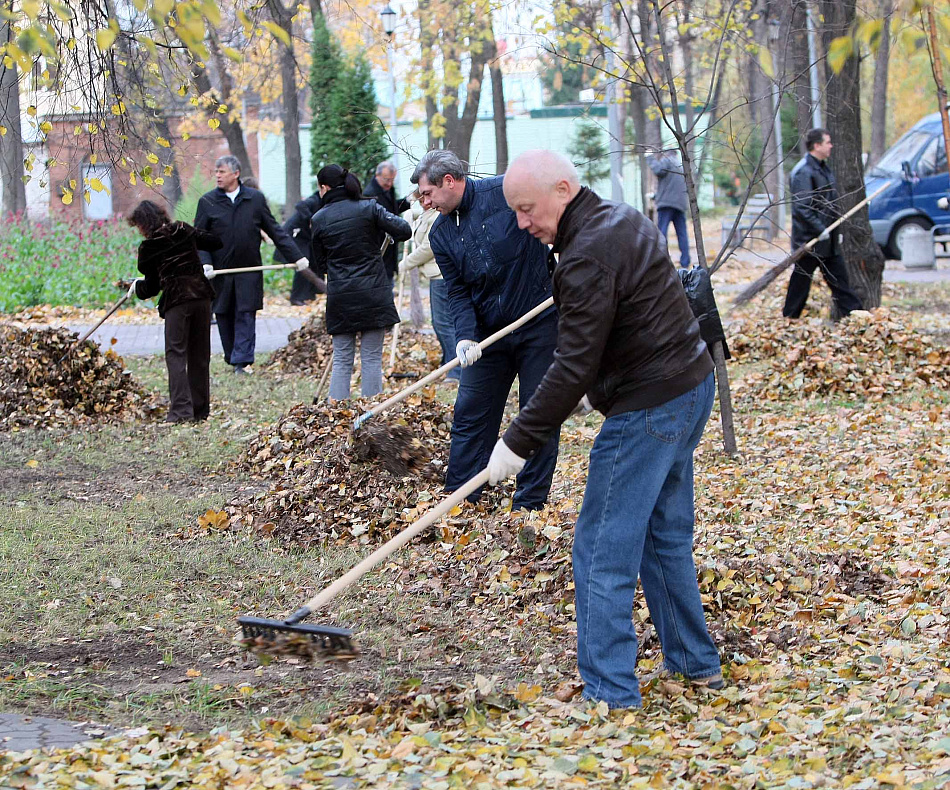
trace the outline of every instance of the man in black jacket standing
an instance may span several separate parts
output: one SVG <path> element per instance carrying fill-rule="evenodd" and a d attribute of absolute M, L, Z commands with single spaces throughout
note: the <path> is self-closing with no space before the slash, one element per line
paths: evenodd
<path fill-rule="evenodd" d="M 313 257 L 311 250 L 311 222 L 313 216 L 321 206 L 321 199 L 318 191 L 296 204 L 294 212 L 285 222 L 282 227 L 285 232 L 292 237 L 302 253 L 310 260 L 312 269 Z M 313 300 L 318 293 L 325 293 L 325 286 L 322 291 L 319 284 L 311 281 L 300 272 L 294 272 L 291 291 L 289 298 L 291 304 L 299 306 Z"/>
<path fill-rule="evenodd" d="M 261 266 L 261 230 L 268 235 L 286 260 L 296 261 L 298 266 L 306 265 L 306 261 L 290 237 L 273 218 L 262 192 L 243 186 L 240 180 L 240 164 L 236 157 L 228 155 L 220 158 L 214 163 L 217 188 L 200 197 L 194 224 L 197 229 L 213 232 L 224 245 L 214 252 L 199 251 L 203 264 L 209 264 L 216 270 Z M 263 308 L 263 274 L 258 272 L 214 276 L 215 298 L 212 307 L 216 317 L 226 363 L 232 365 L 236 374 L 248 373 L 247 367 L 254 363 L 256 332 L 256 312 Z"/>
<path fill-rule="evenodd" d="M 398 217 L 404 212 L 410 209 L 410 202 L 405 198 L 397 200 L 394 185 L 397 170 L 392 162 L 388 160 L 378 164 L 374 177 L 367 185 L 363 193 L 365 198 L 373 198 L 388 211 Z M 398 244 L 392 243 L 387 248 L 383 256 L 384 263 L 387 275 L 392 286 L 398 266 Z"/>
<path fill-rule="evenodd" d="M 841 233 L 828 231 L 827 227 L 839 218 L 838 195 L 834 176 L 827 163 L 833 146 L 830 135 L 824 128 L 814 128 L 805 137 L 808 154 L 793 169 L 790 177 L 792 198 L 792 248 L 796 249 L 817 237 L 819 241 L 812 250 L 793 267 L 782 315 L 788 318 L 799 318 L 806 303 L 815 270 L 820 267 L 839 312 L 843 315 L 863 308 L 860 300 L 850 287 L 841 249 Z"/>
<path fill-rule="evenodd" d="M 579 668 L 585 683 L 584 696 L 618 708 L 640 706 L 641 698 L 636 672 L 637 642 L 631 615 L 639 576 L 662 647 L 666 669 L 702 686 L 722 687 L 720 658 L 706 626 L 693 559 L 693 452 L 700 439 L 714 400 L 713 364 L 658 228 L 630 205 L 603 200 L 580 184 L 572 163 L 552 151 L 532 151 L 513 161 L 504 180 L 505 199 L 516 213 L 519 227 L 552 247 L 553 292 L 559 315 L 557 347 L 553 362 L 531 398 L 496 445 L 487 467 L 493 484 L 516 473 L 581 402 L 602 412 L 606 418 L 592 449 L 582 509 L 575 526 L 573 555 Z"/>

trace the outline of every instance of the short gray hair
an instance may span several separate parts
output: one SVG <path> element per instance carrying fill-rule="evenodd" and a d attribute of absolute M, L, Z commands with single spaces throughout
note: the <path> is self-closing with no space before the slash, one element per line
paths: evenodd
<path fill-rule="evenodd" d="M 234 155 L 225 155 L 215 160 L 215 167 L 223 166 L 227 166 L 231 172 L 241 172 L 241 166 L 239 160 Z"/>
<path fill-rule="evenodd" d="M 433 186 L 440 186 L 445 176 L 450 175 L 456 180 L 463 180 L 466 175 L 466 166 L 453 151 L 442 149 L 436 149 L 428 152 L 420 159 L 410 179 L 411 183 L 418 184 L 423 174 Z"/>
<path fill-rule="evenodd" d="M 389 170 L 395 173 L 397 169 L 394 164 L 391 160 L 385 160 L 377 165 L 375 172 L 376 175 L 380 175 L 385 171 Z"/>

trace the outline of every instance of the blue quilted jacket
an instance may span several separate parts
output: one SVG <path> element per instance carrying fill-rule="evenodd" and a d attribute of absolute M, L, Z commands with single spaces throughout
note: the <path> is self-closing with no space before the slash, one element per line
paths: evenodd
<path fill-rule="evenodd" d="M 458 339 L 480 340 L 517 319 L 551 295 L 551 280 L 547 265 L 548 247 L 523 230 L 519 230 L 515 214 L 506 204 L 502 190 L 503 176 L 479 180 L 468 178 L 461 203 L 454 213 L 441 216 L 435 221 L 429 236 L 430 246 L 445 281 Z M 546 311 L 536 321 L 548 316 L 550 311 Z"/>

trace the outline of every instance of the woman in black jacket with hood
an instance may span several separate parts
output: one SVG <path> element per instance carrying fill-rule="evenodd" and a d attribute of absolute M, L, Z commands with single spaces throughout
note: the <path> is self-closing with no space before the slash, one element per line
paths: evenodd
<path fill-rule="evenodd" d="M 389 212 L 374 200 L 361 200 L 361 185 L 355 175 L 338 165 L 326 165 L 318 174 L 322 207 L 312 217 L 313 260 L 310 267 L 327 278 L 327 332 L 333 336 L 332 371 L 329 394 L 331 400 L 349 399 L 357 333 L 360 337 L 361 373 L 361 396 L 370 397 L 382 392 L 382 355 L 385 330 L 399 322 L 380 248 L 387 232 L 396 241 L 409 240 L 412 229 L 407 222 Z"/>
<path fill-rule="evenodd" d="M 166 423 L 207 420 L 210 403 L 210 383 L 209 379 L 211 303 L 215 292 L 204 275 L 198 253 L 199 249 L 210 251 L 222 247 L 222 242 L 215 234 L 196 229 L 184 222 L 172 222 L 163 207 L 147 199 L 141 202 L 128 218 L 128 223 L 139 230 L 145 238 L 138 249 L 138 269 L 144 276 L 133 284 L 138 299 L 148 299 L 162 292 L 158 305 L 159 314 L 165 319 L 165 353 L 169 384 L 170 404 Z"/>

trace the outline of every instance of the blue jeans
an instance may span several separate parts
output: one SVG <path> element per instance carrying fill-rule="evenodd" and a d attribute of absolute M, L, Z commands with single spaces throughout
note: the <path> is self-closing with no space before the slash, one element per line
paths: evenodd
<path fill-rule="evenodd" d="M 383 388 L 382 377 L 382 357 L 385 333 L 385 329 L 377 329 L 360 332 L 361 397 L 371 397 L 382 392 Z M 334 334 L 332 337 L 333 349 L 329 396 L 332 400 L 344 400 L 349 398 L 356 346 L 356 334 Z"/>
<path fill-rule="evenodd" d="M 673 223 L 680 251 L 680 267 L 689 268 L 690 264 L 689 241 L 685 214 L 678 209 L 667 207 L 657 208 L 657 226 L 666 240 L 670 221 Z"/>
<path fill-rule="evenodd" d="M 714 400 L 714 378 L 711 373 L 698 387 L 658 407 L 618 414 L 605 421 L 592 449 L 583 506 L 575 527 L 573 558 L 578 634 L 578 663 L 587 698 L 606 701 L 611 707 L 639 707 L 641 699 L 635 668 L 638 647 L 632 615 L 638 576 L 661 644 L 666 669 L 689 678 L 704 678 L 721 673 L 720 658 L 706 626 L 692 553 L 694 514 L 693 487 L 693 452 L 700 439 Z"/>
<path fill-rule="evenodd" d="M 442 349 L 442 365 L 456 357 L 455 348 L 456 344 L 455 335 L 454 320 L 450 311 L 447 293 L 447 286 L 443 278 L 429 280 L 430 308 L 433 327 Z M 460 380 L 460 368 L 455 368 L 446 375 L 446 379 Z"/>
<path fill-rule="evenodd" d="M 254 364 L 256 337 L 256 311 L 237 311 L 230 313 L 216 314 L 217 323 L 225 360 L 227 364 L 245 366 Z"/>
<path fill-rule="evenodd" d="M 497 440 L 506 402 L 516 374 L 519 380 L 519 407 L 524 408 L 553 360 L 557 337 L 557 315 L 551 311 L 490 346 L 475 364 L 462 370 L 460 384 L 455 406 L 450 453 L 445 485 L 446 491 L 453 491 L 486 467 L 492 450 Z M 513 509 L 538 510 L 546 503 L 557 459 L 559 430 L 555 430 L 545 445 L 529 459 L 517 477 L 517 485 L 512 504 Z M 480 489 L 469 497 L 469 501 L 478 501 Z"/>

